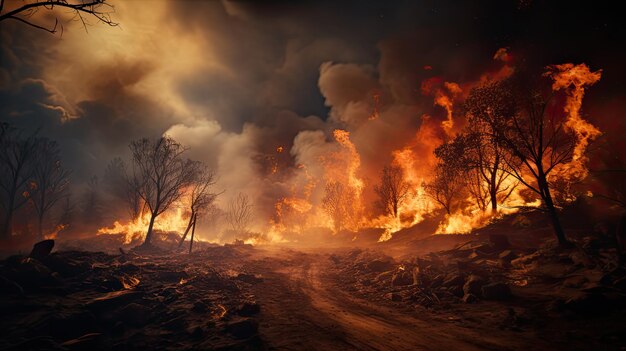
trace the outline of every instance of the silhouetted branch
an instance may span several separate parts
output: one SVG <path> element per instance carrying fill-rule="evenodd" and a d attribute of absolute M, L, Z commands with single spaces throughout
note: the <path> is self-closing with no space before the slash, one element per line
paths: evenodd
<path fill-rule="evenodd" d="M 38 1 L 26 4 L 5 13 L 2 13 L 5 4 L 4 0 L 0 1 L 0 21 L 8 19 L 13 19 L 19 21 L 35 28 L 43 30 L 53 34 L 56 33 L 59 26 L 63 31 L 63 26 L 59 25 L 59 21 L 56 16 L 54 26 L 46 26 L 34 23 L 30 19 L 41 7 L 49 11 L 54 11 L 55 6 L 60 8 L 67 9 L 74 13 L 74 19 L 80 20 L 86 31 L 89 24 L 83 16 L 85 13 L 110 26 L 116 26 L 119 24 L 112 20 L 111 15 L 114 11 L 114 7 L 105 0 L 95 0 L 86 2 L 82 0 L 75 2 L 68 0 L 60 0 Z"/>

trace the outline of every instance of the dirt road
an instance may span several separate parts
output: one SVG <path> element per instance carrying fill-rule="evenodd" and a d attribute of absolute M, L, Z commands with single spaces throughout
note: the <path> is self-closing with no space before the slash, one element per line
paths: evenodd
<path fill-rule="evenodd" d="M 476 329 L 462 328 L 440 316 L 436 317 L 427 312 L 409 313 L 356 298 L 338 288 L 332 272 L 333 266 L 327 255 L 286 250 L 272 254 L 272 258 L 257 260 L 250 269 L 263 275 L 264 281 L 255 287 L 255 294 L 262 307 L 260 318 L 260 335 L 270 349 L 283 350 L 473 350 L 514 350 L 526 347 L 541 349 L 536 343 L 528 344 L 515 335 L 507 335 L 504 331 L 490 330 L 488 334 Z"/>

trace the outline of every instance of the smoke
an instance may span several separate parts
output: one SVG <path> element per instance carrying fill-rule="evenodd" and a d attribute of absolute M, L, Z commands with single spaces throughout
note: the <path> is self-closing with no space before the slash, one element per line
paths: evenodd
<path fill-rule="evenodd" d="M 486 7 L 435 2 L 404 2 L 395 4 L 350 2 L 338 4 L 330 2 L 296 4 L 217 1 L 138 2 L 117 1 L 115 19 L 122 25 L 115 29 L 96 24 L 85 30 L 75 23 L 66 24 L 63 37 L 54 37 L 16 23 L 1 23 L 0 110 L 3 119 L 25 129 L 40 128 L 41 133 L 59 141 L 66 165 L 73 170 L 72 182 L 80 185 L 93 175 L 101 176 L 108 161 L 117 156 L 128 157 L 127 144 L 135 138 L 168 134 L 189 148 L 188 156 L 206 163 L 219 175 L 215 190 L 221 193 L 216 204 L 223 209 L 238 193 L 245 193 L 253 200 L 256 221 L 254 230 L 262 231 L 276 214 L 276 203 L 291 197 L 312 204 L 311 211 L 322 202 L 325 181 L 346 178 L 345 165 L 352 156 L 332 135 L 336 129 L 346 130 L 360 160 L 355 174 L 364 182 L 362 201 L 371 207 L 376 197 L 372 190 L 382 167 L 408 154 L 414 160 L 411 168 L 426 176 L 434 163 L 433 149 L 463 122 L 442 129 L 441 122 L 454 120 L 454 98 L 482 79 L 507 76 L 519 50 L 522 56 L 529 44 L 552 48 L 570 35 L 562 32 L 528 37 L 514 25 L 525 24 L 533 34 L 541 31 L 534 17 L 561 9 L 539 6 L 521 10 L 511 2 Z M 567 61 L 567 55 L 550 51 L 537 65 Z M 426 95 L 422 88 L 425 81 L 437 83 Z M 433 99 L 440 90 L 442 108 Z M 610 78 L 597 84 L 610 87 Z M 606 67 L 602 61 L 593 66 Z"/>

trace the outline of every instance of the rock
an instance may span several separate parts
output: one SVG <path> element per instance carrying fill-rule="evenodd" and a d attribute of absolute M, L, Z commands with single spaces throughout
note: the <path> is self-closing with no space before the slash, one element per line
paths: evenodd
<path fill-rule="evenodd" d="M 400 294 L 396 293 L 388 293 L 385 295 L 386 299 L 396 302 L 398 302 L 402 300 L 402 298 Z"/>
<path fill-rule="evenodd" d="M 90 301 L 86 306 L 89 310 L 100 311 L 111 310 L 121 306 L 135 299 L 139 298 L 143 296 L 143 292 L 138 291 L 126 290 L 121 290 L 123 291 L 118 291 L 107 293 Z"/>
<path fill-rule="evenodd" d="M 465 294 L 462 299 L 463 303 L 470 304 L 478 301 L 478 298 L 473 294 Z"/>
<path fill-rule="evenodd" d="M 489 300 L 504 300 L 510 298 L 512 294 L 509 285 L 505 283 L 499 282 L 498 283 L 494 283 L 482 286 L 481 290 L 483 298 Z"/>
<path fill-rule="evenodd" d="M 585 276 L 579 275 L 575 276 L 573 276 L 568 278 L 563 281 L 563 286 L 569 288 L 581 288 L 584 284 L 588 282 L 588 280 Z"/>
<path fill-rule="evenodd" d="M 254 302 L 244 302 L 244 303 L 237 307 L 236 313 L 241 316 L 246 316 L 246 317 L 254 315 L 259 313 L 261 309 L 260 305 L 258 303 Z"/>
<path fill-rule="evenodd" d="M 257 333 L 258 329 L 258 324 L 255 320 L 249 319 L 243 319 L 229 323 L 226 327 L 226 331 L 232 335 L 236 338 L 241 339 L 245 339 L 249 338 L 253 336 Z"/>
<path fill-rule="evenodd" d="M 61 344 L 64 348 L 71 350 L 102 350 L 106 348 L 102 344 L 102 333 L 89 333 L 75 339 L 69 340 Z"/>
<path fill-rule="evenodd" d="M 55 243 L 53 239 L 47 239 L 49 240 L 44 240 L 37 243 L 33 245 L 33 249 L 29 255 L 29 257 L 39 260 L 40 260 L 49 255 L 53 248 Z"/>
<path fill-rule="evenodd" d="M 390 270 L 394 268 L 394 264 L 392 262 L 378 259 L 376 259 L 371 261 L 366 264 L 365 269 L 371 272 L 384 272 Z"/>
<path fill-rule="evenodd" d="M 464 295 L 472 294 L 476 296 L 481 296 L 482 291 L 481 289 L 486 283 L 483 278 L 477 275 L 473 274 L 467 279 L 463 287 Z"/>
<path fill-rule="evenodd" d="M 465 282 L 465 278 L 461 275 L 457 274 L 451 276 L 447 279 L 444 281 L 442 285 L 446 287 L 463 286 Z"/>
<path fill-rule="evenodd" d="M 119 312 L 119 317 L 126 323 L 132 326 L 136 327 L 140 327 L 146 325 L 150 319 L 151 311 L 148 307 L 137 303 L 130 303 L 122 308 Z"/>
<path fill-rule="evenodd" d="M 489 240 L 490 242 L 497 251 L 507 250 L 511 246 L 509 241 L 508 236 L 499 234 L 490 234 L 489 236 Z"/>
<path fill-rule="evenodd" d="M 392 276 L 391 283 L 392 286 L 407 286 L 412 285 L 414 284 L 414 280 L 413 273 L 406 270 L 399 270 Z"/>

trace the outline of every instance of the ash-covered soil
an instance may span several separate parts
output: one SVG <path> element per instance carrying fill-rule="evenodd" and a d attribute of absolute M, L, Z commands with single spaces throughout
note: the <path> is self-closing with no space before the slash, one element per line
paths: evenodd
<path fill-rule="evenodd" d="M 623 316 L 626 311 L 626 285 L 624 265 L 609 239 L 601 236 L 579 237 L 573 248 L 561 249 L 548 239 L 537 249 L 510 244 L 506 237 L 459 236 L 458 238 L 426 239 L 431 247 L 436 240 L 446 243 L 433 252 L 418 255 L 409 253 L 391 258 L 376 246 L 367 249 L 341 248 L 308 249 L 281 247 L 254 247 L 247 245 L 205 246 L 190 254 L 174 251 L 121 251 L 116 254 L 77 251 L 39 252 L 30 257 L 14 256 L 0 262 L 0 307 L 3 311 L 0 349 L 23 350 L 136 350 L 221 349 L 246 350 L 626 350 L 626 327 Z"/>

